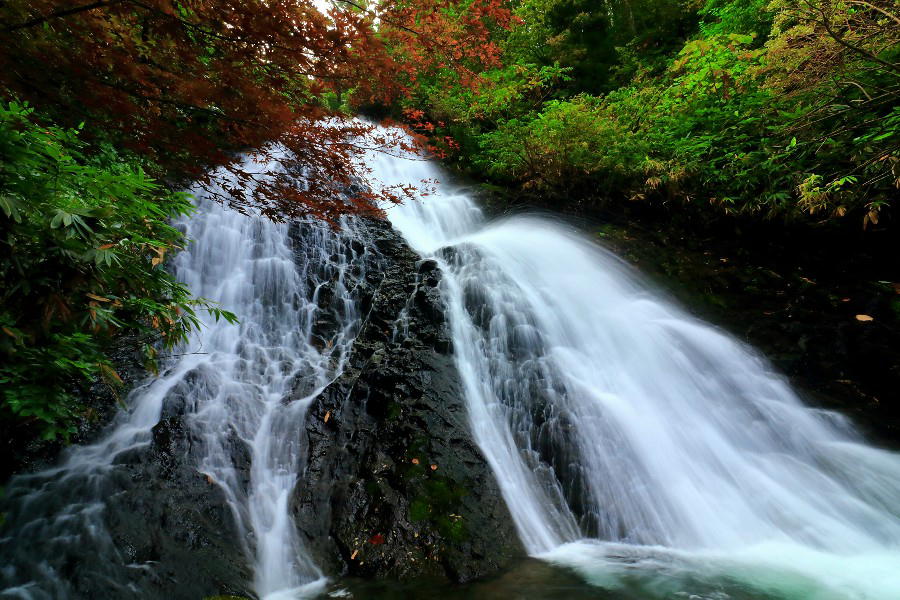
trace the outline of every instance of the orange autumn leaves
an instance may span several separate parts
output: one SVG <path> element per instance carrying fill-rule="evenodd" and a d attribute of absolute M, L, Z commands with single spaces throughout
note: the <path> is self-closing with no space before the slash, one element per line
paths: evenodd
<path fill-rule="evenodd" d="M 397 148 L 402 139 L 383 132 L 372 138 L 373 126 L 360 122 L 335 121 L 328 99 L 335 96 L 357 103 L 389 102 L 404 94 L 420 75 L 439 69 L 455 69 L 463 82 L 475 83 L 483 69 L 499 64 L 499 49 L 491 40 L 491 31 L 511 26 L 512 16 L 505 0 L 387 2 L 371 5 L 339 0 L 324 14 L 312 2 L 297 0 L 113 0 L 75 3 L 56 0 L 13 0 L 0 6 L 0 26 L 5 42 L 0 52 L 0 87 L 73 124 L 84 121 L 98 133 L 94 136 L 122 145 L 155 161 L 168 176 L 182 180 L 197 178 L 210 167 L 226 165 L 239 182 L 255 184 L 222 190 L 238 208 L 253 206 L 274 218 L 310 216 L 333 221 L 346 213 L 378 214 L 378 200 L 400 200 L 410 189 L 359 191 L 358 178 L 366 173 L 358 158 L 370 147 Z M 236 161 L 237 153 L 262 148 L 274 141 L 290 152 L 263 151 L 262 160 L 278 159 L 286 165 L 283 173 L 268 177 Z M 308 183 L 301 189 L 293 184 L 292 177 L 301 172 Z M 335 200 L 336 193 L 356 190 L 343 201 Z"/>

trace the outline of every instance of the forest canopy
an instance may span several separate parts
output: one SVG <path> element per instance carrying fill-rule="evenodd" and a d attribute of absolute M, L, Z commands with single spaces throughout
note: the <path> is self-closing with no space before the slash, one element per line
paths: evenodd
<path fill-rule="evenodd" d="M 168 178 L 200 177 L 215 165 L 236 166 L 235 153 L 280 145 L 290 150 L 290 170 L 304 172 L 308 185 L 301 191 L 278 177 L 262 185 L 252 200 L 239 193 L 231 201 L 235 206 L 254 205 L 273 218 L 305 216 L 333 219 L 344 212 L 378 212 L 376 200 L 393 199 L 390 194 L 350 196 L 349 205 L 333 199 L 361 174 L 359 139 L 374 128 L 358 121 L 334 120 L 347 114 L 347 105 L 388 104 L 407 92 L 417 78 L 439 69 L 451 69 L 463 84 L 471 85 L 480 72 L 499 65 L 499 51 L 491 33 L 510 25 L 511 14 L 500 0 L 383 2 L 371 6 L 339 0 L 323 13 L 313 2 L 296 0 L 244 1 L 108 0 L 81 4 L 54 0 L 4 2 L 0 19 L 5 44 L 0 53 L 0 85 L 21 100 L 27 100 L 63 126 L 86 122 L 92 135 L 110 138 L 126 149 L 154 162 Z M 368 145 L 389 146 L 399 141 L 381 134 L 369 138 Z M 243 181 L 252 176 L 235 167 L 231 173 Z"/>
<path fill-rule="evenodd" d="M 883 226 L 892 220 L 900 183 L 900 1 L 885 0 L 521 0 L 513 9 L 519 25 L 499 34 L 503 66 L 487 70 L 476 88 L 461 85 L 449 69 L 420 78 L 409 105 L 424 109 L 431 121 L 446 123 L 437 133 L 454 137 L 461 146 L 455 157 L 461 167 L 488 174 L 497 183 L 517 186 L 556 205 L 594 194 L 605 199 L 665 203 L 708 214 L 732 214 L 816 223 L 852 221 L 854 227 Z"/>

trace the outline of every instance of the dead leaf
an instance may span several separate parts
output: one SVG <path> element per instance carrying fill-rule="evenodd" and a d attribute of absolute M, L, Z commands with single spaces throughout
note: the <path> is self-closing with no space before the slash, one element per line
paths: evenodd
<path fill-rule="evenodd" d="M 98 367 L 100 368 L 102 378 L 109 384 L 109 383 L 117 385 L 123 385 L 124 383 L 120 376 L 113 368 L 108 365 L 102 363 L 98 363 Z"/>
<path fill-rule="evenodd" d="M 350 559 L 353 560 L 355 559 L 358 554 L 358 550 L 354 550 L 352 554 L 351 555 Z"/>
<path fill-rule="evenodd" d="M 864 314 L 859 314 L 855 316 L 856 320 L 862 322 L 870 322 L 875 320 L 872 316 Z"/>
<path fill-rule="evenodd" d="M 879 212 L 876 210 L 871 210 L 864 216 L 863 225 L 864 231 L 870 225 L 877 225 L 879 221 Z"/>
<path fill-rule="evenodd" d="M 324 417 L 323 421 L 326 423 L 329 421 L 331 414 L 331 410 L 327 411 Z"/>

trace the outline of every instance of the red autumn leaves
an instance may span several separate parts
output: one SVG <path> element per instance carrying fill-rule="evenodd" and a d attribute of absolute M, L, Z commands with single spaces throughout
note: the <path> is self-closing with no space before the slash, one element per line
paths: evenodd
<path fill-rule="evenodd" d="M 374 129 L 364 122 L 334 122 L 333 98 L 354 103 L 389 102 L 403 94 L 418 76 L 439 69 L 453 68 L 464 82 L 475 82 L 483 69 L 498 64 L 500 50 L 490 41 L 492 30 L 511 25 L 512 19 L 505 0 L 386 2 L 369 8 L 360 3 L 338 2 L 325 14 L 303 0 L 110 0 L 77 4 L 56 0 L 13 0 L 0 6 L 0 27 L 6 41 L 0 52 L 0 85 L 61 121 L 84 122 L 104 136 L 156 161 L 168 176 L 185 179 L 198 177 L 209 167 L 226 164 L 238 180 L 260 182 L 253 193 L 240 192 L 230 200 L 240 207 L 255 206 L 274 218 L 309 216 L 333 220 L 345 213 L 378 213 L 377 201 L 402 199 L 404 190 L 378 190 L 335 201 L 335 192 L 350 189 L 365 172 L 358 159 L 368 146 L 395 146 L 400 141 L 383 134 L 362 144 L 359 140 Z M 308 184 L 299 189 L 286 174 L 267 179 L 235 162 L 236 153 L 261 148 L 275 140 L 290 151 L 285 167 L 290 173 L 303 173 Z"/>

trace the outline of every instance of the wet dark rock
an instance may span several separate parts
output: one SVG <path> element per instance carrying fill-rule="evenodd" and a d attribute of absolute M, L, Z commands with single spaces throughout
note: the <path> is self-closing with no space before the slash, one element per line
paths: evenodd
<path fill-rule="evenodd" d="M 395 232 L 383 223 L 372 224 L 375 245 L 384 258 L 383 269 L 369 274 L 372 294 L 369 308 L 344 374 L 314 401 L 307 420 L 309 461 L 295 495 L 293 509 L 297 523 L 317 561 L 330 573 L 365 577 L 405 579 L 433 577 L 454 581 L 467 581 L 498 572 L 523 554 L 510 516 L 489 467 L 470 436 L 461 383 L 454 364 L 439 290 L 440 270 L 433 260 L 420 261 Z M 409 335 L 405 336 L 403 318 L 407 319 Z"/>
<path fill-rule="evenodd" d="M 142 340 L 130 335 L 123 335 L 112 342 L 108 354 L 116 371 L 125 383 L 120 389 L 115 389 L 98 379 L 88 385 L 81 385 L 73 380 L 71 392 L 77 405 L 84 407 L 75 425 L 76 429 L 67 442 L 61 439 L 47 441 L 40 438 L 38 429 L 13 419 L 0 421 L 0 482 L 5 482 L 14 474 L 33 472 L 53 465 L 68 445 L 88 443 L 94 440 L 119 411 L 121 404 L 120 400 L 135 384 L 147 375 L 141 351 Z"/>
<path fill-rule="evenodd" d="M 411 579 L 429 576 L 444 581 L 467 581 L 498 573 L 524 554 L 510 516 L 487 463 L 471 439 L 461 385 L 455 367 L 440 293 L 441 271 L 434 260 L 421 260 L 385 222 L 372 222 L 369 227 L 372 239 L 351 249 L 358 254 L 372 251 L 380 266 L 369 265 L 352 278 L 364 321 L 344 374 L 312 403 L 306 429 L 296 434 L 308 438 L 309 462 L 300 476 L 292 510 L 316 561 L 329 573 L 375 578 Z M 34 507 L 33 515 L 54 514 L 80 498 L 100 514 L 71 529 L 84 544 L 59 544 L 59 553 L 48 552 L 49 545 L 17 548 L 16 581 L 43 580 L 45 564 L 59 574 L 74 598 L 198 599 L 220 595 L 252 596 L 252 569 L 243 545 L 253 543 L 240 532 L 223 489 L 198 470 L 202 447 L 185 416 L 192 411 L 194 373 L 170 390 L 148 444 L 119 453 L 105 474 L 73 477 L 44 499 L 53 506 Z M 82 427 L 76 441 L 91 442 L 120 406 L 110 389 L 98 385 L 84 392 L 88 406 L 96 407 L 94 419 Z M 318 292 L 320 311 L 315 334 L 324 346 L 336 336 L 340 322 L 331 311 L 340 301 L 327 281 Z M 232 429 L 223 443 L 245 492 L 249 482 L 252 456 L 246 444 Z M 145 377 L 135 345 L 123 339 L 116 365 L 129 387 Z M 30 470 L 51 464 L 59 447 L 23 451 L 15 469 Z M 20 516 L 10 515 L 10 521 L 33 517 L 25 505 Z M 298 378 L 296 396 L 310 393 Z"/>
<path fill-rule="evenodd" d="M 122 563 L 132 566 L 125 577 L 142 598 L 199 598 L 219 594 L 249 594 L 252 573 L 241 545 L 241 537 L 222 489 L 194 467 L 193 450 L 198 443 L 180 417 L 171 417 L 154 426 L 151 445 L 125 463 L 118 461 L 115 482 L 120 489 L 107 499 L 106 524 L 115 546 L 124 554 Z M 249 451 L 236 436 L 231 436 L 229 444 L 238 464 L 249 474 Z M 103 597 L 102 581 L 83 583 L 80 587 L 85 597 Z"/>
<path fill-rule="evenodd" d="M 195 600 L 219 594 L 250 595 L 252 574 L 233 515 L 222 489 L 195 467 L 199 442 L 181 417 L 174 416 L 162 420 L 153 428 L 150 443 L 119 453 L 111 465 L 98 472 L 39 474 L 37 490 L 27 501 L 8 506 L 7 521 L 0 525 L 0 552 L 4 559 L 4 570 L 0 570 L 0 587 L 31 581 L 40 583 L 37 598 L 140 598 L 144 600 Z M 243 443 L 232 435 L 227 445 L 246 483 L 249 470 L 249 454 Z M 8 538 L 3 525 L 13 528 L 18 538 Z M 35 535 L 41 543 L 29 544 L 24 535 Z M 21 494 L 20 482 L 14 482 L 16 495 Z"/>

